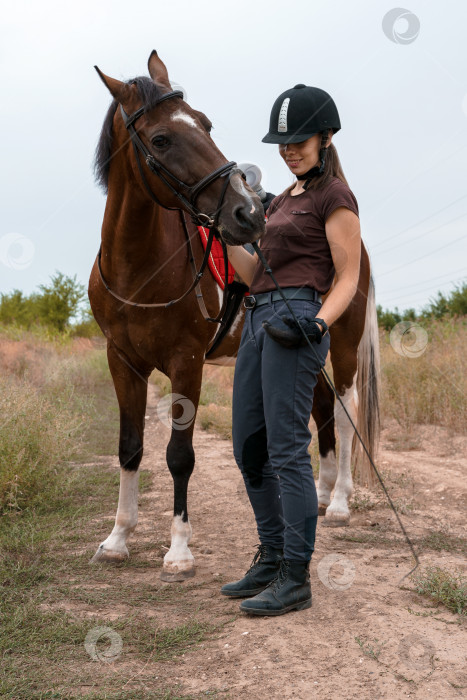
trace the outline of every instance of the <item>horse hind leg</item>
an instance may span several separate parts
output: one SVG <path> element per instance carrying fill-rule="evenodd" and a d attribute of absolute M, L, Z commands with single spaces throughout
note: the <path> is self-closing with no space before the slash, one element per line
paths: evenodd
<path fill-rule="evenodd" d="M 138 495 L 139 467 L 143 452 L 144 420 L 147 396 L 147 376 L 134 369 L 125 355 L 109 344 L 108 349 L 109 367 L 113 378 L 120 409 L 120 426 L 119 459 L 121 467 L 119 496 L 115 524 L 111 533 L 99 546 L 91 562 L 114 563 L 124 561 L 129 555 L 126 541 L 136 528 L 138 517 Z"/>
<path fill-rule="evenodd" d="M 196 359 L 192 356 L 193 365 L 188 373 L 185 367 L 174 368 L 170 374 L 172 385 L 172 431 L 166 454 L 167 462 L 174 484 L 174 509 L 171 530 L 171 546 L 164 558 L 161 579 L 169 582 L 182 581 L 195 575 L 195 560 L 188 546 L 192 536 L 192 528 L 188 517 L 187 496 L 189 480 L 194 469 L 195 457 L 192 443 L 196 410 L 199 400 L 203 367 L 202 358 Z"/>
<path fill-rule="evenodd" d="M 353 491 L 351 468 L 352 445 L 354 434 L 354 429 L 340 403 L 336 401 L 334 410 L 336 425 L 339 437 L 339 458 L 337 478 L 331 504 L 327 508 L 325 521 L 322 523 L 326 526 L 333 527 L 349 526 L 350 521 L 350 512 L 348 503 Z M 358 408 L 358 396 L 356 388 L 356 373 L 350 387 L 339 394 L 344 405 L 352 420 L 356 425 Z"/>
<path fill-rule="evenodd" d="M 315 391 L 312 414 L 316 424 L 318 433 L 319 455 L 319 476 L 317 493 L 318 497 L 318 516 L 324 516 L 331 501 L 331 494 L 335 484 L 337 475 L 336 446 L 334 427 L 334 393 L 320 373 Z"/>

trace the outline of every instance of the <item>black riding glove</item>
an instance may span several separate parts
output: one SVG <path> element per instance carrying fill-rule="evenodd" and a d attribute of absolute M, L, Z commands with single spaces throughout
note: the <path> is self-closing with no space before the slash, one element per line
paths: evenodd
<path fill-rule="evenodd" d="M 301 347 L 307 345 L 307 343 L 295 320 L 289 316 L 282 316 L 281 319 L 291 330 L 280 329 L 276 327 L 267 321 L 263 321 L 262 325 L 268 335 L 274 340 L 284 347 L 289 348 Z M 317 323 L 321 324 L 325 333 L 327 330 L 327 326 L 323 320 L 315 318 L 309 321 L 301 321 L 300 324 L 309 340 L 312 342 L 321 343 L 323 333 Z"/>

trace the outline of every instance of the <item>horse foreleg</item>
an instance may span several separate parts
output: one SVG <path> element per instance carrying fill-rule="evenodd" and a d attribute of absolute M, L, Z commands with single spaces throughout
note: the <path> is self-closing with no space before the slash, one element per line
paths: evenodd
<path fill-rule="evenodd" d="M 188 440 L 186 435 L 180 435 L 179 431 L 173 429 L 171 439 L 167 448 L 167 461 L 174 483 L 174 512 L 171 529 L 171 546 L 164 558 L 163 568 L 161 574 L 161 579 L 165 581 L 180 581 L 195 575 L 194 558 L 188 546 L 192 535 L 192 528 L 188 517 L 187 498 L 188 482 L 194 467 L 194 452 L 190 436 Z"/>
<path fill-rule="evenodd" d="M 147 376 L 132 367 L 126 356 L 109 344 L 108 351 L 109 367 L 113 378 L 120 409 L 120 426 L 119 459 L 121 465 L 119 498 L 114 528 L 109 536 L 100 544 L 92 562 L 121 562 L 129 556 L 127 541 L 135 529 L 138 521 L 138 495 L 139 467 L 143 452 L 144 420 L 147 396 Z"/>
<path fill-rule="evenodd" d="M 327 508 L 325 520 L 323 524 L 332 527 L 347 526 L 350 522 L 349 500 L 352 494 L 353 488 L 351 469 L 351 463 L 352 443 L 354 435 L 354 429 L 340 403 L 336 401 L 335 406 L 335 418 L 339 439 L 339 461 L 337 478 L 334 493 L 331 504 Z M 343 392 L 339 394 L 346 409 L 355 425 L 357 421 L 358 401 L 358 396 L 356 388 L 356 375 L 354 375 L 352 385 Z"/>
<path fill-rule="evenodd" d="M 161 579 L 165 581 L 181 581 L 193 576 L 195 572 L 195 563 L 194 558 L 188 546 L 192 535 L 192 530 L 188 515 L 187 500 L 188 483 L 194 468 L 195 458 L 192 442 L 195 417 L 199 399 L 202 374 L 202 362 L 200 361 L 198 367 L 194 366 L 189 373 L 185 369 L 171 376 L 172 389 L 172 433 L 167 448 L 167 463 L 173 479 L 174 487 L 174 511 L 171 529 L 171 546 L 164 558 L 163 568 L 161 574 Z M 193 365 L 197 364 L 193 357 Z"/>

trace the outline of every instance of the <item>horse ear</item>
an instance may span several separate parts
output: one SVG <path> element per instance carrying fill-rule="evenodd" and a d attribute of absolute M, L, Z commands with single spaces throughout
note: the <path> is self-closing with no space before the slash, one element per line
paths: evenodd
<path fill-rule="evenodd" d="M 100 70 L 97 66 L 94 66 L 100 78 L 114 98 L 120 103 L 122 104 L 127 101 L 130 97 L 131 93 L 131 88 L 128 84 L 118 80 L 105 75 Z"/>
<path fill-rule="evenodd" d="M 155 83 L 163 85 L 171 89 L 171 85 L 169 80 L 168 73 L 167 69 L 165 65 L 159 57 L 156 50 L 153 50 L 148 60 L 148 70 L 150 75 L 152 79 Z"/>

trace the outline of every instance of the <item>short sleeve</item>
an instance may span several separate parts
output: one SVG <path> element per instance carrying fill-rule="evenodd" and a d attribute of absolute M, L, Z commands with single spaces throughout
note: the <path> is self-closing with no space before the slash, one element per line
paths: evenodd
<path fill-rule="evenodd" d="M 359 213 L 358 204 L 354 194 L 346 184 L 336 178 L 328 189 L 327 187 L 322 200 L 322 213 L 324 222 L 326 222 L 329 217 L 337 208 L 342 207 L 348 208 L 359 217 Z"/>

